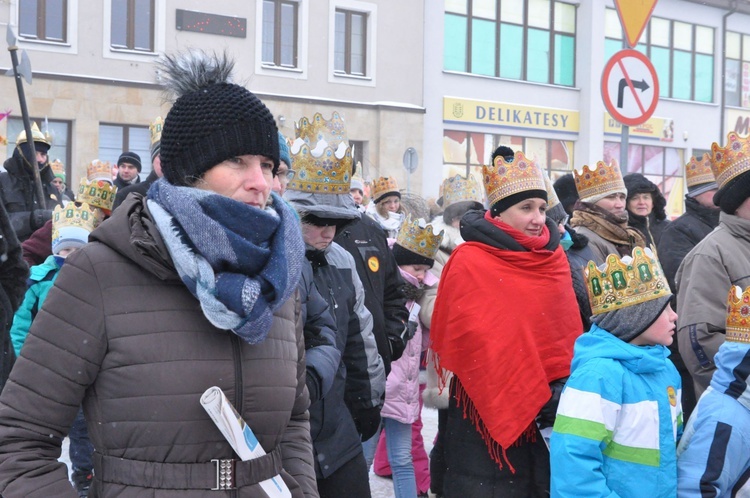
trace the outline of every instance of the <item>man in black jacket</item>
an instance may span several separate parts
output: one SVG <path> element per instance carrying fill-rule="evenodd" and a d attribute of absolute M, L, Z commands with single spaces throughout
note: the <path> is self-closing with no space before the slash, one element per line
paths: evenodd
<path fill-rule="evenodd" d="M 24 241 L 37 229 L 44 225 L 46 221 L 51 219 L 52 211 L 56 206 L 61 205 L 61 196 L 57 188 L 50 183 L 55 177 L 48 160 L 48 154 L 51 144 L 48 138 L 39 129 L 34 122 L 32 128 L 32 138 L 36 152 L 36 164 L 32 166 L 28 162 L 28 145 L 25 131 L 20 132 L 16 140 L 16 147 L 11 157 L 4 162 L 5 172 L 0 173 L 0 200 L 5 208 L 12 226 L 20 242 Z M 41 203 L 37 200 L 33 167 L 38 167 L 41 178 L 45 202 Z"/>
<path fill-rule="evenodd" d="M 365 305 L 373 316 L 373 330 L 381 357 L 383 358 L 386 374 L 390 371 L 390 363 L 400 358 L 405 346 L 402 336 L 408 321 L 408 311 L 406 307 L 406 299 L 402 290 L 404 282 L 399 273 L 397 264 L 388 246 L 384 230 L 373 220 L 367 216 L 362 216 L 337 234 L 334 240 L 351 254 L 355 260 L 357 272 L 365 289 Z"/>

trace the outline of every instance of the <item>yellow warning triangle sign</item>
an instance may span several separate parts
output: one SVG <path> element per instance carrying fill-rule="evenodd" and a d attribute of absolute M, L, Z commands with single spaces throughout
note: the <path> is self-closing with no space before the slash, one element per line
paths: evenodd
<path fill-rule="evenodd" d="M 658 0 L 615 0 L 615 4 L 618 12 L 623 29 L 624 29 L 627 41 L 630 47 L 634 48 L 637 44 L 650 18 L 656 4 Z"/>

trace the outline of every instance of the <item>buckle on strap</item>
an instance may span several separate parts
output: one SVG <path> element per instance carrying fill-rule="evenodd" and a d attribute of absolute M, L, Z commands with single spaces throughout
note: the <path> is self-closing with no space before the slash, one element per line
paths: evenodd
<path fill-rule="evenodd" d="M 216 475 L 215 487 L 211 488 L 211 490 L 231 490 L 236 488 L 235 477 L 235 461 L 232 459 L 212 459 L 211 462 L 215 465 Z"/>

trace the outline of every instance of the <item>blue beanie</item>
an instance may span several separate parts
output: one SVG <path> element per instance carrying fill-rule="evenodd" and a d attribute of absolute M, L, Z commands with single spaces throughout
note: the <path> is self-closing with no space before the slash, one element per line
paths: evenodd
<path fill-rule="evenodd" d="M 290 169 L 292 168 L 292 163 L 289 150 L 287 143 L 286 138 L 281 132 L 278 132 L 279 150 L 279 160 L 283 161 L 287 164 Z"/>

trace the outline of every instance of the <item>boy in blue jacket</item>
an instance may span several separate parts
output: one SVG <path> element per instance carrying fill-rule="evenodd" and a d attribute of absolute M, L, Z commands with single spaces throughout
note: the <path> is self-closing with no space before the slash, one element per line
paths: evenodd
<path fill-rule="evenodd" d="M 570 377 L 562 394 L 551 439 L 551 496 L 556 497 L 675 497 L 677 481 L 676 444 L 682 432 L 681 386 L 679 374 L 669 359 L 668 345 L 672 343 L 677 316 L 670 306 L 671 291 L 656 256 L 650 250 L 636 247 L 631 257 L 608 256 L 605 264 L 598 268 L 592 260 L 583 271 L 593 312 L 591 329 L 576 340 Z"/>
<path fill-rule="evenodd" d="M 57 278 L 67 256 L 87 243 L 89 234 L 104 219 L 104 213 L 100 208 L 92 207 L 85 203 L 76 203 L 70 202 L 64 207 L 57 207 L 52 214 L 52 253 L 42 264 L 33 266 L 30 270 L 27 292 L 21 305 L 15 314 L 10 334 L 16 356 L 20 356 L 21 350 L 29 332 L 32 322 Z M 80 410 L 69 432 L 70 443 L 69 454 L 73 468 L 73 480 L 80 498 L 87 497 L 93 474 L 93 465 L 92 461 L 93 447 L 90 442 L 82 410 Z"/>
<path fill-rule="evenodd" d="M 740 287 L 733 286 L 729 293 L 726 323 L 726 338 L 715 357 L 716 370 L 708 388 L 700 399 L 687 424 L 686 430 L 678 448 L 678 497 L 735 496 L 746 496 L 750 490 L 750 398 L 748 379 L 750 372 L 750 286 L 743 291 Z"/>

